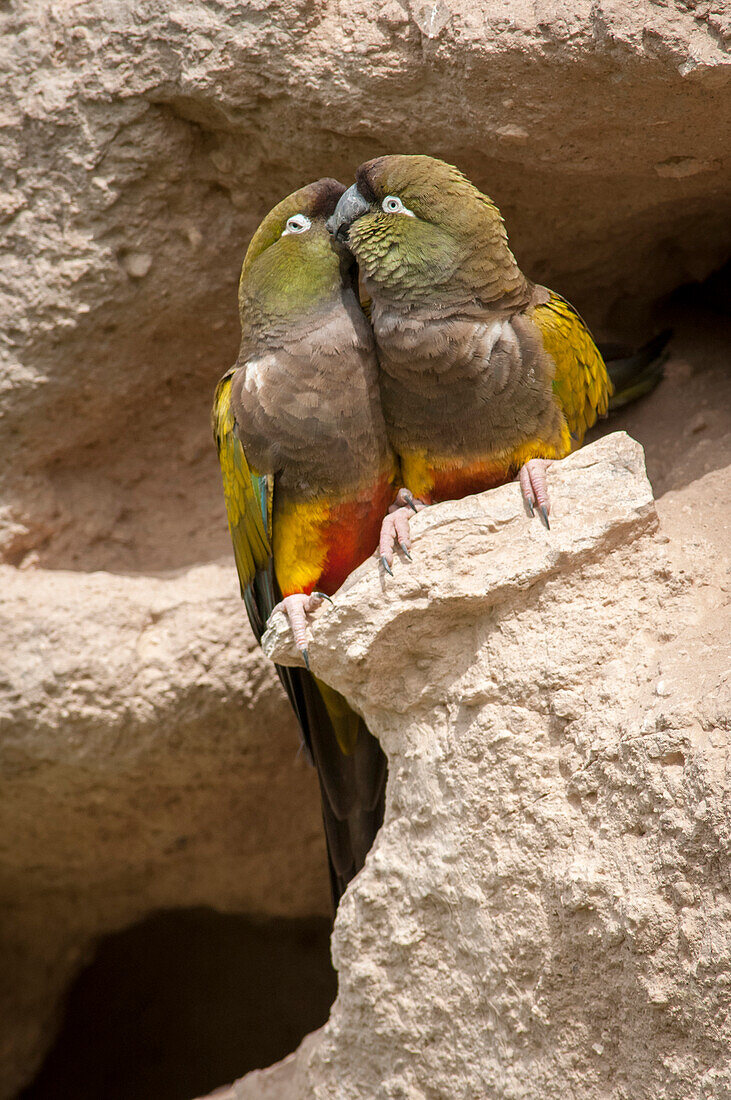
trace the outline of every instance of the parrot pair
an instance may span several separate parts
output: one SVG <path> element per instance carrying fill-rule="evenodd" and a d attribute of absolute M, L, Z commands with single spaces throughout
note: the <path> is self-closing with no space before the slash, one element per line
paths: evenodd
<path fill-rule="evenodd" d="M 239 289 L 242 340 L 237 364 L 219 381 L 212 420 L 222 471 L 229 526 L 242 593 L 254 633 L 260 640 L 267 618 L 281 599 L 307 668 L 278 668 L 319 775 L 334 902 L 363 863 L 383 816 L 386 762 L 378 743 L 342 697 L 310 674 L 306 644 L 306 618 L 378 546 L 389 572 L 396 542 L 408 556 L 410 513 L 425 505 L 482 491 L 518 477 L 527 507 L 548 525 L 547 465 L 580 445 L 587 429 L 606 412 L 613 387 L 604 361 L 582 319 L 562 297 L 527 280 L 512 255 L 499 209 L 454 167 L 426 156 L 383 156 L 362 164 L 350 189 L 329 178 L 304 187 L 278 204 L 262 222 L 246 252 Z M 621 362 L 626 386 L 637 396 L 656 381 L 657 345 L 650 345 L 639 358 Z"/>

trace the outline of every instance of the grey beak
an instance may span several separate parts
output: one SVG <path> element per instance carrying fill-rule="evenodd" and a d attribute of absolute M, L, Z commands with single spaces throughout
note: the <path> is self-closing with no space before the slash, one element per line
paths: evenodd
<path fill-rule="evenodd" d="M 333 214 L 327 221 L 326 225 L 331 234 L 341 241 L 347 241 L 348 231 L 352 223 L 364 214 L 370 209 L 370 205 L 358 190 L 357 185 L 353 185 L 345 191 L 339 200 Z"/>

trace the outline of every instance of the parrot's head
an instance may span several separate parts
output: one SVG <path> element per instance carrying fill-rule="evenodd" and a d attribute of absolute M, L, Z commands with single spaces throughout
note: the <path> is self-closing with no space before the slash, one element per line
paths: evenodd
<path fill-rule="evenodd" d="M 243 331 L 289 322 L 299 316 L 311 315 L 341 295 L 343 285 L 352 285 L 354 261 L 345 248 L 328 233 L 326 225 L 345 189 L 337 180 L 324 178 L 303 187 L 278 203 L 261 222 L 250 243 L 243 264 L 239 286 L 239 304 Z"/>
<path fill-rule="evenodd" d="M 377 301 L 379 297 L 407 303 L 423 303 L 477 299 L 493 301 L 525 282 L 509 249 L 504 224 L 498 208 L 454 166 L 424 155 L 387 155 L 366 162 L 357 169 L 356 182 L 341 197 L 327 225 L 334 236 L 347 244 L 357 261 L 367 291 Z"/>

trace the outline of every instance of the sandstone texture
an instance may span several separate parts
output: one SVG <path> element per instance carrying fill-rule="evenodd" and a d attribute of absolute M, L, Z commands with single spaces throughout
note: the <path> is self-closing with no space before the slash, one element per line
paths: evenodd
<path fill-rule="evenodd" d="M 364 715 L 390 757 L 386 818 L 374 849 L 341 903 L 332 942 L 340 989 L 328 1024 L 280 1067 L 244 1079 L 227 1094 L 232 1100 L 395 1097 L 424 1098 L 721 1098 L 731 1091 L 731 903 L 728 872 L 731 849 L 728 755 L 730 649 L 727 562 L 698 553 L 715 516 L 696 524 L 686 545 L 659 526 L 640 446 L 620 432 L 585 448 L 552 470 L 552 531 L 523 515 L 516 486 L 428 509 L 414 521 L 414 564 L 400 563 L 394 579 L 385 579 L 375 562 L 361 568 L 313 625 L 309 656 L 315 673 L 344 692 Z M 263 644 L 279 660 L 297 660 L 286 622 L 277 616 Z"/>
<path fill-rule="evenodd" d="M 0 273 L 0 311 L 4 378 L 0 392 L 2 469 L 0 547 L 12 565 L 31 555 L 50 567 L 150 571 L 188 566 L 226 549 L 204 407 L 237 348 L 236 281 L 247 237 L 272 203 L 302 183 L 327 173 L 348 180 L 359 161 L 386 151 L 426 151 L 456 162 L 495 197 L 504 212 L 516 254 L 527 273 L 572 298 L 593 326 L 623 338 L 657 300 L 682 283 L 705 277 L 727 258 L 730 239 L 731 80 L 729 11 L 725 3 L 523 2 L 443 0 L 431 6 L 415 0 L 296 0 L 268 3 L 75 0 L 73 4 L 18 0 L 0 10 L 0 207 L 4 237 Z"/>
<path fill-rule="evenodd" d="M 378 957 L 375 938 L 414 910 L 414 953 L 428 952 L 436 975 L 451 967 L 463 985 L 424 1009 L 418 1035 L 411 1025 L 421 986 L 405 987 L 353 1046 L 353 1091 L 372 1087 L 381 1056 L 392 1096 L 422 1095 L 408 1077 L 442 1024 L 458 1059 L 462 1030 L 493 1035 L 485 1073 L 517 1066 L 495 1096 L 552 1095 L 558 1054 L 577 1097 L 623 1094 L 608 1072 L 635 1072 L 629 1096 L 716 1095 L 710 1068 L 722 1033 L 724 861 L 715 689 L 724 597 L 729 443 L 728 283 L 707 284 L 693 302 L 665 295 L 718 269 L 731 243 L 729 10 L 723 2 L 437 0 L 277 0 L 273 3 L 9 0 L 0 6 L 0 816 L 0 1097 L 9 1099 L 31 1078 L 58 1025 L 64 993 L 100 937 L 162 908 L 202 905 L 265 917 L 326 915 L 328 899 L 316 780 L 298 753 L 296 727 L 269 662 L 253 645 L 238 594 L 207 415 L 214 384 L 237 354 L 236 280 L 247 241 L 258 220 L 283 194 L 324 173 L 349 181 L 358 162 L 386 151 L 427 152 L 456 162 L 499 202 L 523 269 L 569 296 L 601 337 L 636 340 L 669 322 L 675 330 L 664 383 L 617 422 L 642 443 L 662 525 L 654 536 L 632 449 L 598 452 L 622 499 L 583 496 L 574 480 L 595 478 L 581 454 L 555 475 L 583 528 L 557 496 L 552 542 L 521 522 L 508 488 L 495 498 L 504 519 L 493 532 L 493 495 L 418 519 L 420 560 L 385 587 L 366 569 L 344 605 L 315 626 L 316 660 L 358 703 L 375 684 L 368 711 L 392 759 L 390 829 L 381 841 L 394 866 L 369 865 L 371 902 L 349 893 L 334 942 L 342 990 L 330 1027 L 275 1073 L 336 1094 L 326 1057 L 342 1068 L 346 1038 L 403 968 L 409 944 Z M 454 845 L 475 833 L 463 907 L 455 906 Z M 642 956 L 633 904 L 648 893 L 646 926 L 671 930 Z M 568 857 L 585 860 L 594 835 L 597 901 Z M 474 779 L 484 794 L 466 797 L 464 820 L 446 820 Z M 350 639 L 337 665 L 330 630 L 342 628 Z M 437 938 L 446 934 L 461 956 L 437 958 Z M 491 574 L 483 558 L 497 537 L 501 567 Z M 643 1001 L 646 983 L 667 989 L 667 1002 Z M 668 1067 L 653 1060 L 665 1027 Z M 276 1075 L 265 1070 L 255 1088 L 272 1092 Z M 660 895 L 678 920 L 661 917 Z M 686 966 L 688 1001 L 677 992 Z M 479 990 L 471 966 L 488 975 Z"/>
<path fill-rule="evenodd" d="M 294 916 L 329 913 L 329 891 L 315 776 L 298 752 L 298 733 L 285 698 L 251 637 L 230 567 L 208 565 L 171 580 L 0 568 L 0 635 L 4 641 L 0 684 L 0 767 L 4 785 L 0 816 L 0 1095 L 11 1097 L 28 1078 L 54 1036 L 62 996 L 99 937 L 125 927 L 160 909 L 209 905 L 225 912 Z"/>

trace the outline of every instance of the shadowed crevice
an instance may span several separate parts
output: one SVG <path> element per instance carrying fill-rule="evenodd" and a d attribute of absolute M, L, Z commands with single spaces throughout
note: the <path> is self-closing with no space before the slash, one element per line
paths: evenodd
<path fill-rule="evenodd" d="M 199 908 L 162 912 L 100 941 L 91 964 L 82 972 L 69 993 L 58 1037 L 36 1080 L 21 1094 L 20 1100 L 102 1100 L 191 1100 L 254 1068 L 266 1066 L 294 1050 L 304 1035 L 326 1021 L 337 988 L 329 956 L 330 921 L 320 918 L 257 921 L 251 918 Z"/>

